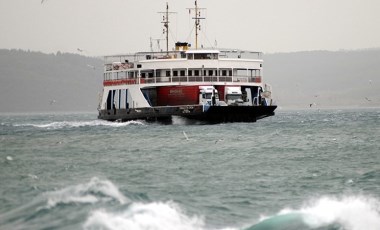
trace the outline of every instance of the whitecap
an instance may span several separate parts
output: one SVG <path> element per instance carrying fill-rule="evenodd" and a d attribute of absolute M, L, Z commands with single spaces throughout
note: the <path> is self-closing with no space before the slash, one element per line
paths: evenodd
<path fill-rule="evenodd" d="M 13 125 L 17 127 L 19 126 L 24 127 L 22 126 L 31 127 L 46 129 L 55 129 L 70 128 L 91 127 L 99 126 L 112 127 L 123 127 L 131 125 L 145 125 L 144 121 L 139 121 L 117 122 L 112 122 L 101 120 L 94 120 L 90 121 L 60 121 L 48 123 L 38 124 L 15 124 Z"/>
<path fill-rule="evenodd" d="M 126 210 L 119 212 L 111 212 L 103 209 L 92 211 L 83 226 L 83 228 L 87 230 L 94 229 L 121 230 L 206 230 L 211 228 L 205 227 L 204 218 L 196 215 L 190 216 L 185 213 L 178 205 L 170 201 L 168 202 L 136 203 L 131 204 Z M 222 230 L 238 230 L 235 228 L 223 228 Z"/>
<path fill-rule="evenodd" d="M 95 177 L 90 180 L 89 183 L 72 186 L 67 187 L 60 190 L 55 191 L 51 192 L 47 192 L 43 195 L 47 198 L 47 204 L 46 208 L 52 208 L 60 204 L 85 203 L 91 204 L 99 202 L 106 202 L 110 200 L 117 200 L 120 204 L 124 204 L 128 202 L 128 200 L 119 190 L 113 183 L 107 180 L 101 180 Z"/>
<path fill-rule="evenodd" d="M 28 174 L 27 176 L 31 178 L 32 179 L 38 180 L 39 179 L 38 176 L 37 176 L 33 174 Z"/>
<path fill-rule="evenodd" d="M 307 207 L 304 208 L 300 211 L 306 215 L 305 222 L 311 226 L 316 228 L 327 224 L 338 223 L 346 229 L 359 230 L 365 229 L 368 230 L 376 230 L 380 229 L 380 202 L 373 198 L 358 196 L 353 196 L 349 197 L 337 198 L 324 197 L 316 201 Z"/>
<path fill-rule="evenodd" d="M 193 217 L 189 217 L 182 212 L 176 205 L 171 202 L 166 203 L 156 202 L 147 204 L 137 203 L 131 205 L 126 211 L 119 213 L 112 213 L 105 210 L 97 210 L 91 213 L 84 225 L 84 229 L 90 229 L 127 230 L 166 230 L 170 229 L 193 230 L 200 230 L 204 229 L 204 224 L 203 219 L 195 216 Z"/>
<path fill-rule="evenodd" d="M 380 202 L 373 198 L 361 196 L 349 196 L 340 198 L 332 197 L 324 197 L 311 201 L 303 207 L 297 210 L 291 209 L 285 209 L 281 211 L 275 216 L 262 218 L 261 221 L 283 215 L 292 214 L 300 215 L 302 218 L 304 223 L 308 225 L 311 229 L 317 229 L 334 225 L 341 226 L 342 229 L 355 230 L 376 230 L 380 229 Z"/>

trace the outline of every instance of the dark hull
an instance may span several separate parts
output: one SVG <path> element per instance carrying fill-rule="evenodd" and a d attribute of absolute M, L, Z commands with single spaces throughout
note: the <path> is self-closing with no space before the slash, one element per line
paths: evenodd
<path fill-rule="evenodd" d="M 133 120 L 162 121 L 170 121 L 173 116 L 180 116 L 195 120 L 203 121 L 209 123 L 239 122 L 255 122 L 260 119 L 274 115 L 274 111 L 278 106 L 211 106 L 205 107 L 201 105 L 189 105 L 187 106 L 167 106 L 147 108 L 131 109 L 126 109 L 100 110 L 98 118 L 101 119 L 111 121 L 119 121 L 123 122 Z"/>

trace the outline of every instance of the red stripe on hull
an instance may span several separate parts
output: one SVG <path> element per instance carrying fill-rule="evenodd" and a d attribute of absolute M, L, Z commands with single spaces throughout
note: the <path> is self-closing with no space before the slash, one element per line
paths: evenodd
<path fill-rule="evenodd" d="M 137 80 L 135 79 L 124 79 L 122 80 L 107 80 L 103 81 L 103 85 L 105 86 L 126 85 L 124 84 L 128 85 L 137 84 Z"/>

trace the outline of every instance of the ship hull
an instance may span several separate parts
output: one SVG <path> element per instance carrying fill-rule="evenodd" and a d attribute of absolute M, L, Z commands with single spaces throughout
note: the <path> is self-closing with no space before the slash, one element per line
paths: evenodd
<path fill-rule="evenodd" d="M 117 121 L 124 122 L 134 120 L 161 121 L 166 122 L 171 121 L 172 116 L 177 116 L 184 117 L 189 119 L 202 121 L 208 123 L 244 122 L 255 122 L 260 119 L 274 115 L 274 111 L 278 106 L 214 106 L 192 105 L 185 105 L 183 106 L 161 106 L 144 108 L 134 109 L 124 109 L 100 110 L 98 118 L 109 121 Z"/>

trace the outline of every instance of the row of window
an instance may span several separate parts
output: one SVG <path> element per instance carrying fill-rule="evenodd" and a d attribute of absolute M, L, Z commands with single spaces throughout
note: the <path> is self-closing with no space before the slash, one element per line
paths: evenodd
<path fill-rule="evenodd" d="M 153 78 L 154 76 L 159 77 L 167 77 L 190 76 L 188 77 L 197 76 L 233 76 L 233 70 L 231 69 L 218 70 L 214 69 L 202 70 L 200 69 L 192 69 L 194 70 L 188 69 L 190 70 L 172 70 L 174 71 L 167 70 L 161 71 L 156 71 L 154 75 L 154 70 L 148 71 L 141 71 L 140 74 L 142 78 Z M 104 79 L 107 80 L 117 79 L 134 78 L 138 76 L 138 71 L 129 71 L 125 72 L 104 73 Z M 235 75 L 240 76 L 246 76 L 248 71 L 244 70 L 236 70 Z M 251 70 L 251 76 L 260 76 L 260 70 Z M 203 70 L 203 74 L 202 73 Z"/>
<path fill-rule="evenodd" d="M 218 58 L 218 54 L 216 53 L 193 53 L 195 54 L 190 53 L 187 55 L 187 59 L 191 60 L 195 59 L 193 60 L 208 59 L 212 59 L 217 60 Z"/>
<path fill-rule="evenodd" d="M 232 70 L 203 70 L 203 76 L 232 76 Z M 188 70 L 188 72 L 187 76 L 201 76 L 202 70 Z M 186 70 L 178 70 L 180 71 L 174 70 L 172 73 L 174 77 L 179 76 L 186 76 Z M 166 77 L 170 77 L 171 75 L 171 71 L 167 70 L 169 71 L 166 71 Z"/>

